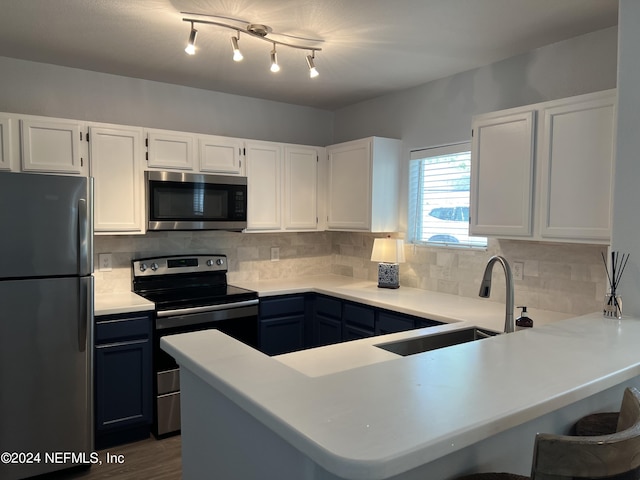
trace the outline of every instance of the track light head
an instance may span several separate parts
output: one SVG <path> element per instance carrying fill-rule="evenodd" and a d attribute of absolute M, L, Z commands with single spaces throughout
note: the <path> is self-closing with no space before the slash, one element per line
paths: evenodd
<path fill-rule="evenodd" d="M 280 71 L 280 68 L 277 62 L 277 55 L 276 50 L 274 44 L 274 49 L 272 50 L 270 54 L 271 60 L 271 66 L 270 68 L 271 72 L 275 73 Z"/>
<path fill-rule="evenodd" d="M 307 63 L 309 70 L 309 74 L 310 78 L 316 78 L 319 74 L 319 73 L 314 63 L 314 56 L 313 54 L 311 55 L 307 55 L 306 58 Z"/>
<path fill-rule="evenodd" d="M 238 45 L 239 37 L 239 31 L 238 33 L 238 37 L 231 36 L 231 40 L 233 49 L 233 60 L 237 62 L 242 61 L 244 57 L 243 56 L 240 50 Z"/>
<path fill-rule="evenodd" d="M 194 55 L 195 53 L 195 44 L 197 35 L 197 31 L 194 27 L 192 22 L 188 43 L 185 49 L 185 52 L 190 55 Z"/>

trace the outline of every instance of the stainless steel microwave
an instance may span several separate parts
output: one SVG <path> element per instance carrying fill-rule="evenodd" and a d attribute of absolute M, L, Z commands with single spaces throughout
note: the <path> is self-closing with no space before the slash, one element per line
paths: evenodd
<path fill-rule="evenodd" d="M 224 230 L 239 231 L 247 227 L 247 177 L 236 176 L 195 174 L 157 171 L 146 171 L 148 230 Z"/>

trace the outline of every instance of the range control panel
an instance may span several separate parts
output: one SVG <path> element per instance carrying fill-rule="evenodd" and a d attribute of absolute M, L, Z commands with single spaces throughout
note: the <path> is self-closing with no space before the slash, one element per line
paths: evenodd
<path fill-rule="evenodd" d="M 188 273 L 211 272 L 221 272 L 226 273 L 228 269 L 226 255 L 215 254 L 211 255 L 166 256 L 138 259 L 132 261 L 132 269 L 134 277 Z"/>

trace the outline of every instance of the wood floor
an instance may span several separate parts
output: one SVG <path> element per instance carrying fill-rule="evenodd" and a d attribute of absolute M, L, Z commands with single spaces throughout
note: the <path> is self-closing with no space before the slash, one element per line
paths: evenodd
<path fill-rule="evenodd" d="M 38 480 L 60 480 L 75 479 L 90 480 L 107 479 L 130 480 L 148 479 L 161 480 L 181 480 L 181 437 L 178 435 L 157 441 L 152 435 L 149 439 L 104 450 L 98 452 L 102 464 L 93 465 L 90 469 L 74 470 L 49 474 L 38 478 Z M 122 455 L 123 463 L 106 463 L 107 453 L 111 455 Z"/>

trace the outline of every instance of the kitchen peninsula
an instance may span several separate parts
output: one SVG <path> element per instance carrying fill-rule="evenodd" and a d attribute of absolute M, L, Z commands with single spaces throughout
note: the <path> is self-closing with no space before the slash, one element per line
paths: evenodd
<path fill-rule="evenodd" d="M 547 323 L 528 330 L 403 357 L 374 346 L 386 342 L 477 325 L 487 328 L 470 313 L 467 323 L 451 318 L 456 323 L 348 342 L 270 357 L 213 330 L 164 338 L 161 346 L 176 358 L 182 369 L 183 476 L 186 480 L 207 477 L 234 479 L 268 478 L 296 479 L 444 479 L 476 470 L 505 470 L 528 474 L 534 437 L 537 431 L 565 432 L 578 417 L 595 411 L 618 409 L 624 387 L 640 385 L 640 359 L 636 353 L 640 335 L 640 319 L 611 320 L 595 314 Z M 371 296 L 392 295 L 372 290 Z"/>

